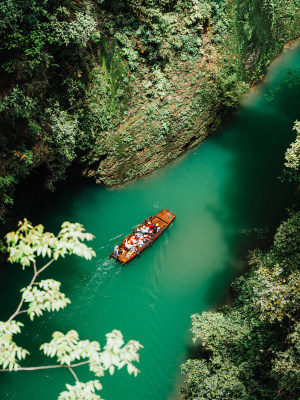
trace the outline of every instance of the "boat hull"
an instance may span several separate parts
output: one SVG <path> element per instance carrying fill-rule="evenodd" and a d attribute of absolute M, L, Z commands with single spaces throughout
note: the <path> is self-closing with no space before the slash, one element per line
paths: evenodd
<path fill-rule="evenodd" d="M 119 247 L 124 251 L 117 258 L 113 251 L 108 258 L 114 258 L 120 262 L 124 265 L 130 261 L 138 255 L 148 247 L 152 245 L 155 240 L 162 234 L 173 221 L 175 219 L 176 215 L 167 209 L 163 209 L 153 217 L 151 216 L 149 217 L 139 225 L 129 234 L 123 239 L 122 243 Z M 136 247 L 136 252 L 132 254 L 132 253 L 124 248 L 125 241 L 130 239 L 130 237 L 134 235 L 137 229 L 142 227 L 142 226 L 147 224 L 150 219 L 154 225 L 157 223 L 160 229 L 148 240 L 150 241 L 145 242 L 143 246 Z"/>

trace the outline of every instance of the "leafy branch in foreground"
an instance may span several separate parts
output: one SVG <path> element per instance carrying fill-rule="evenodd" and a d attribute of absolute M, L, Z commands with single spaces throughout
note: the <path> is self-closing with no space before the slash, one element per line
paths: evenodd
<path fill-rule="evenodd" d="M 21 328 L 25 325 L 14 319 L 22 313 L 27 313 L 32 321 L 37 316 L 41 316 L 44 311 L 58 311 L 71 302 L 60 290 L 61 283 L 52 279 L 37 281 L 37 277 L 56 260 L 61 256 L 75 254 L 88 260 L 95 256 L 94 250 L 82 242 L 86 240 L 92 240 L 94 236 L 85 232 L 84 228 L 78 223 L 63 222 L 62 228 L 56 237 L 53 233 L 45 232 L 42 225 L 33 226 L 27 219 L 19 223 L 19 229 L 15 232 L 8 233 L 6 237 L 9 256 L 8 260 L 12 263 L 20 263 L 23 268 L 33 266 L 33 276 L 28 286 L 21 289 L 22 297 L 16 310 L 7 321 L 0 321 L 0 360 L 1 372 L 8 371 L 23 371 L 58 368 L 68 368 L 75 379 L 75 385 L 66 385 L 67 389 L 59 395 L 58 400 L 84 399 L 88 400 L 101 399 L 96 391 L 103 388 L 99 380 L 93 380 L 86 382 L 80 382 L 73 368 L 87 364 L 91 372 L 97 377 L 102 377 L 107 369 L 112 376 L 116 368 L 120 369 L 126 366 L 128 373 L 137 376 L 139 370 L 131 363 L 139 360 L 138 350 L 142 347 L 139 342 L 132 340 L 125 344 L 120 331 L 114 330 L 106 335 L 106 344 L 101 351 L 99 341 L 79 340 L 79 335 L 77 331 L 71 330 L 65 334 L 58 332 L 53 332 L 51 342 L 42 344 L 40 348 L 46 356 L 57 358 L 57 365 L 22 367 L 18 363 L 29 354 L 28 350 L 18 346 L 13 339 L 13 335 L 21 333 Z M 48 262 L 40 268 L 37 267 L 36 258 L 40 256 L 49 258 Z"/>

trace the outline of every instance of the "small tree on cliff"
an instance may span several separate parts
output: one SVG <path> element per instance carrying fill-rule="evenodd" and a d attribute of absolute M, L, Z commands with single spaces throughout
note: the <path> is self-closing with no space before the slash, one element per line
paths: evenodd
<path fill-rule="evenodd" d="M 64 334 L 60 332 L 53 332 L 51 341 L 40 346 L 45 355 L 57 358 L 57 364 L 45 366 L 21 367 L 18 363 L 29 354 L 28 350 L 21 347 L 12 339 L 14 335 L 20 333 L 23 324 L 15 319 L 22 313 L 27 313 L 31 320 L 38 316 L 42 315 L 44 311 L 57 311 L 65 307 L 70 301 L 60 290 L 61 283 L 52 279 L 36 280 L 41 273 L 60 257 L 67 255 L 75 254 L 88 260 L 95 256 L 94 250 L 82 242 L 86 240 L 93 240 L 93 235 L 86 233 L 83 227 L 78 223 L 63 222 L 62 228 L 57 236 L 52 233 L 44 232 L 44 227 L 40 225 L 34 226 L 24 218 L 24 222 L 19 222 L 19 229 L 15 232 L 8 233 L 6 237 L 9 255 L 9 262 L 14 263 L 20 263 L 24 269 L 28 267 L 33 267 L 33 276 L 28 286 L 21 290 L 22 294 L 20 302 L 15 312 L 5 321 L 0 321 L 0 366 L 4 367 L 0 371 L 30 371 L 42 369 L 61 368 L 68 368 L 75 380 L 75 385 L 66 384 L 67 390 L 60 393 L 58 400 L 74 400 L 78 399 L 93 400 L 102 399 L 95 391 L 102 389 L 100 381 L 96 379 L 81 383 L 73 368 L 86 364 L 90 370 L 97 378 L 103 376 L 107 369 L 112 376 L 115 370 L 126 366 L 129 374 L 133 373 L 135 377 L 139 371 L 131 362 L 139 360 L 138 350 L 142 347 L 139 342 L 132 340 L 125 345 L 120 331 L 114 330 L 106 336 L 107 342 L 101 351 L 99 341 L 79 340 L 79 335 L 75 330 L 71 330 Z M 48 257 L 48 262 L 39 268 L 36 261 L 39 256 Z"/>
<path fill-rule="evenodd" d="M 296 131 L 296 138 L 294 142 L 292 142 L 286 152 L 285 157 L 286 162 L 285 163 L 285 167 L 287 167 L 287 173 L 292 179 L 298 181 L 299 183 L 300 177 L 299 179 L 300 161 L 300 121 L 295 121 L 295 124 L 293 129 Z"/>

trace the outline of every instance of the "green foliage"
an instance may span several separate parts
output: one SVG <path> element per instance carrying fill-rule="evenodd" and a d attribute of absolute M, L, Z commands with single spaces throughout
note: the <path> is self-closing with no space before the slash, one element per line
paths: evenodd
<path fill-rule="evenodd" d="M 88 340 L 79 340 L 79 335 L 75 330 L 71 330 L 65 335 L 60 332 L 54 332 L 52 336 L 53 338 L 50 343 L 45 343 L 40 347 L 44 354 L 51 357 L 57 357 L 57 361 L 62 365 L 70 365 L 76 360 L 84 359 L 88 358 L 89 366 L 90 370 L 98 377 L 103 376 L 105 371 L 109 371 L 110 375 L 114 374 L 115 368 L 120 369 L 126 365 L 129 374 L 133 373 L 136 377 L 139 371 L 131 362 L 140 360 L 137 352 L 141 346 L 137 341 L 131 341 L 124 345 L 123 337 L 120 331 L 115 330 L 108 334 L 106 334 L 107 342 L 103 349 L 100 352 L 100 344 L 96 341 L 91 342 Z"/>
<path fill-rule="evenodd" d="M 270 266 L 273 264 L 278 263 L 283 270 L 285 276 L 287 276 L 290 272 L 294 270 L 295 265 L 300 265 L 300 256 L 299 252 L 300 242 L 300 219 L 299 212 L 292 214 L 289 219 L 281 224 L 276 233 L 274 240 L 274 244 L 269 253 L 265 257 L 265 265 Z"/>
<path fill-rule="evenodd" d="M 96 352 L 100 349 L 99 342 L 91 342 L 87 340 L 83 341 L 79 341 L 78 333 L 74 330 L 71 330 L 64 335 L 60 332 L 54 332 L 52 335 L 53 338 L 50 343 L 45 343 L 41 345 L 40 349 L 43 350 L 44 354 L 51 357 L 57 356 L 57 361 L 61 364 L 71 365 L 71 363 L 77 359 L 78 360 L 82 358 L 90 357 Z"/>
<path fill-rule="evenodd" d="M 176 53 L 184 60 L 193 59 L 199 55 L 202 44 L 201 35 L 204 28 L 212 14 L 212 10 L 216 2 L 209 3 L 205 1 L 194 0 L 187 2 L 176 2 L 172 5 L 168 3 L 168 7 L 148 2 L 143 6 L 134 2 L 129 3 L 136 19 L 132 24 L 132 15 L 124 15 L 124 11 L 122 8 L 122 15 L 118 15 L 118 31 L 115 35 L 121 46 L 124 55 L 127 59 L 131 69 L 134 70 L 141 64 L 141 59 L 147 58 L 147 62 L 156 66 L 172 59 Z M 129 34 L 125 21 L 132 25 L 132 35 Z M 138 28 L 134 29 L 136 25 Z"/>
<path fill-rule="evenodd" d="M 233 24 L 231 24 L 231 35 L 229 39 L 241 59 L 240 68 L 247 80 L 256 81 L 260 81 L 265 73 L 268 66 L 271 60 L 280 50 L 285 42 L 292 38 L 297 38 L 299 34 L 300 22 L 298 13 L 299 5 L 296 0 L 256 0 L 252 1 L 248 0 L 242 2 L 239 0 L 230 0 L 229 7 L 233 16 L 234 14 Z"/>
<path fill-rule="evenodd" d="M 281 269 L 278 265 L 270 269 L 261 267 L 255 273 L 259 276 L 255 279 L 257 283 L 253 290 L 253 297 L 254 307 L 259 310 L 259 318 L 262 320 L 268 320 L 271 324 L 276 320 L 280 322 L 286 317 L 293 320 L 295 311 L 300 304 L 300 300 L 297 294 L 299 287 L 299 280 L 300 276 L 299 271 L 291 273 L 288 277 L 284 277 L 282 267 Z"/>
<path fill-rule="evenodd" d="M 297 134 L 295 142 L 293 142 L 287 151 L 285 156 L 286 160 L 285 166 L 297 170 L 299 169 L 300 161 L 300 122 L 296 121 L 294 126 L 294 130 L 295 130 Z"/>
<path fill-rule="evenodd" d="M 68 390 L 66 391 L 61 392 L 58 398 L 58 400 L 67 400 L 82 399 L 95 400 L 99 400 L 102 398 L 97 394 L 94 391 L 99 390 L 103 389 L 101 383 L 97 380 L 92 380 L 94 381 L 89 381 L 84 383 L 82 382 L 77 382 L 74 386 L 67 384 L 66 386 Z"/>
<path fill-rule="evenodd" d="M 79 135 L 78 119 L 71 116 L 65 111 L 61 110 L 59 104 L 57 103 L 51 108 L 44 110 L 50 122 L 50 131 L 51 135 L 44 140 L 51 149 L 51 175 L 48 179 L 46 185 L 50 190 L 54 190 L 55 183 L 62 180 L 66 177 L 66 170 L 71 164 L 75 157 L 76 139 Z"/>
<path fill-rule="evenodd" d="M 231 76 L 225 80 L 226 81 L 220 82 L 221 86 L 222 96 L 222 103 L 228 107 L 236 108 L 238 106 L 245 96 L 245 95 L 249 93 L 249 88 L 250 90 L 249 84 L 243 81 L 238 81 L 236 77 L 232 76 Z"/>
<path fill-rule="evenodd" d="M 94 236 L 86 232 L 80 223 L 76 223 L 64 222 L 60 231 L 57 237 L 52 233 L 44 232 L 44 228 L 41 224 L 34 227 L 26 218 L 24 221 L 19 223 L 19 229 L 15 232 L 11 232 L 6 235 L 9 256 L 8 260 L 12 263 L 21 263 L 22 267 L 30 266 L 31 263 L 36 261 L 36 257 L 42 255 L 43 257 L 47 256 L 56 260 L 61 256 L 75 254 L 88 260 L 95 256 L 94 250 L 81 242 L 84 240 L 92 240 Z"/>
<path fill-rule="evenodd" d="M 299 346 L 300 328 L 300 324 L 298 321 L 287 337 L 289 345 L 288 349 L 277 353 L 274 360 L 272 370 L 272 374 L 278 382 L 279 390 L 286 393 L 291 393 L 291 397 L 296 397 L 298 388 L 296 383 L 300 381 L 299 372 L 299 360 L 300 350 Z"/>
<path fill-rule="evenodd" d="M 45 31 L 47 35 L 47 39 L 50 44 L 55 44 L 63 46 L 68 46 L 70 43 L 85 47 L 89 39 L 96 26 L 96 22 L 92 15 L 90 15 L 90 3 L 88 3 L 85 12 L 76 11 L 75 15 L 75 19 L 70 21 L 70 11 L 65 7 L 58 7 L 55 13 L 49 16 L 49 23 L 45 24 Z M 61 21 L 61 17 L 68 20 Z"/>
<path fill-rule="evenodd" d="M 60 231 L 56 237 L 53 233 L 45 232 L 42 225 L 34 226 L 25 219 L 19 223 L 19 229 L 15 232 L 8 233 L 6 237 L 8 247 L 9 259 L 11 263 L 18 262 L 24 267 L 32 266 L 34 275 L 29 285 L 21 290 L 23 295 L 16 311 L 6 322 L 0 320 L 0 363 L 5 371 L 20 370 L 24 369 L 17 363 L 28 355 L 29 351 L 18 346 L 13 340 L 13 335 L 20 333 L 23 324 L 15 320 L 18 315 L 26 312 L 31 320 L 36 316 L 41 316 L 45 310 L 49 311 L 57 311 L 66 307 L 70 300 L 60 290 L 61 283 L 52 279 L 43 280 L 36 282 L 38 275 L 51 265 L 53 261 L 68 254 L 75 254 L 88 260 L 95 256 L 95 252 L 84 244 L 83 241 L 93 239 L 93 235 L 85 232 L 83 226 L 77 223 L 64 222 Z M 57 399 L 84 399 L 89 400 L 101 398 L 95 391 L 103 389 L 101 383 L 97 380 L 81 383 L 73 370 L 77 366 L 88 364 L 91 372 L 97 377 L 102 377 L 107 369 L 112 376 L 116 368 L 120 369 L 126 366 L 128 373 L 137 376 L 138 370 L 132 362 L 139 361 L 138 351 L 142 346 L 139 342 L 131 340 L 125 345 L 121 331 L 114 330 L 106 335 L 106 344 L 101 351 L 99 341 L 80 340 L 77 331 L 71 330 L 65 334 L 58 332 L 53 332 L 51 342 L 42 344 L 40 348 L 46 356 L 57 358 L 58 367 L 67 367 L 75 378 L 76 382 L 74 386 L 67 384 L 67 391 L 63 391 Z M 37 259 L 41 256 L 51 259 L 42 267 L 37 269 Z M 24 370 L 48 369 L 44 367 L 29 367 Z M 71 364 L 77 360 L 84 360 L 79 363 Z M 28 308 L 22 309 L 25 303 Z"/>
<path fill-rule="evenodd" d="M 4 177 L 0 177 L 0 190 L 2 194 L 3 198 L 3 203 L 6 204 L 13 204 L 13 199 L 9 194 L 11 193 L 12 189 L 12 188 L 16 182 L 15 178 L 11 175 L 8 175 Z"/>
<path fill-rule="evenodd" d="M 188 377 L 186 383 L 186 387 L 182 389 L 182 394 L 184 398 L 202 400 L 213 399 L 236 400 L 245 399 L 245 388 L 243 384 L 239 379 L 239 369 L 232 363 L 223 361 L 219 364 L 214 360 L 213 366 L 209 366 L 208 363 L 203 360 L 189 360 L 182 366 L 182 370 Z"/>
<path fill-rule="evenodd" d="M 87 1 L 81 2 L 69 1 L 15 2 L 8 0 L 2 0 L 0 7 L 0 24 L 1 42 L 0 51 L 2 78 L 0 108 L 0 142 L 1 186 L 5 185 L 4 195 L 0 207 L 0 217 L 5 223 L 8 218 L 8 206 L 12 204 L 15 186 L 34 169 L 44 164 L 49 171 L 45 175 L 45 184 L 52 190 L 56 183 L 66 178 L 66 170 L 75 159 L 76 140 L 81 133 L 78 127 L 78 106 L 84 102 L 84 95 L 88 72 L 87 66 L 93 57 L 93 35 L 97 30 L 97 25 L 94 5 Z M 71 111 L 71 107 L 77 108 Z"/>
<path fill-rule="evenodd" d="M 0 364 L 5 368 L 9 367 L 9 371 L 16 370 L 21 366 L 17 363 L 25 358 L 27 354 L 30 354 L 27 350 L 20 347 L 13 341 L 13 335 L 21 332 L 21 327 L 23 327 L 23 324 L 14 320 L 5 322 L 0 321 Z"/>
<path fill-rule="evenodd" d="M 188 399 L 192 398 L 207 399 L 207 398 L 238 399 L 244 398 L 246 392 L 244 384 L 240 378 L 240 372 L 231 357 L 231 353 L 236 350 L 241 346 L 243 339 L 249 335 L 249 326 L 244 322 L 239 313 L 235 311 L 228 315 L 220 313 L 214 313 L 204 312 L 202 315 L 196 314 L 192 316 L 192 330 L 194 343 L 200 338 L 202 346 L 212 355 L 209 361 L 201 360 L 189 360 L 182 366 L 182 370 L 187 376 L 186 386 L 182 390 L 183 397 Z"/>
<path fill-rule="evenodd" d="M 46 112 L 49 115 L 50 125 L 51 123 L 50 130 L 52 134 L 52 146 L 55 150 L 55 157 L 63 157 L 69 162 L 73 161 L 75 154 L 75 139 L 78 133 L 78 123 L 77 119 L 71 117 L 66 111 L 60 110 L 59 106 L 57 103 L 53 108 L 47 109 Z"/>
<path fill-rule="evenodd" d="M 31 320 L 33 320 L 35 316 L 41 316 L 44 310 L 51 311 L 59 311 L 59 309 L 65 308 L 70 301 L 64 294 L 60 292 L 60 287 L 61 283 L 52 279 L 46 279 L 48 280 L 43 280 L 33 286 L 29 286 L 21 290 L 22 294 L 22 298 L 25 303 L 29 303 L 28 306 L 27 312 Z"/>
<path fill-rule="evenodd" d="M 197 314 L 192 315 L 192 325 L 193 341 L 195 342 L 199 339 L 201 339 L 202 344 L 207 350 L 213 351 L 217 348 L 223 351 L 227 351 L 234 344 L 238 342 L 249 333 L 246 325 L 244 326 L 239 314 L 240 313 L 232 313 L 229 318 L 221 313 L 215 313 L 203 312 L 201 315 Z"/>
<path fill-rule="evenodd" d="M 30 97 L 25 95 L 23 91 L 17 86 L 12 89 L 10 94 L 5 96 L 2 100 L 0 104 L 0 112 L 5 112 L 10 114 L 13 121 L 14 121 L 18 118 L 29 118 L 34 111 L 37 104 L 35 100 Z"/>
<path fill-rule="evenodd" d="M 296 138 L 294 142 L 292 142 L 286 152 L 285 157 L 286 163 L 285 161 L 285 166 L 287 169 L 287 174 L 294 180 L 299 181 L 300 157 L 300 123 L 299 121 L 295 121 L 294 129 L 296 132 Z"/>

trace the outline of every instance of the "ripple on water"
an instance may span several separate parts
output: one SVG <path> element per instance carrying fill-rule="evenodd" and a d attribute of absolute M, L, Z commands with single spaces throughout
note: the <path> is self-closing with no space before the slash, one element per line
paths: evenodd
<path fill-rule="evenodd" d="M 102 277 L 108 274 L 114 270 L 113 273 L 113 275 L 118 274 L 120 273 L 120 269 L 116 269 L 115 266 L 116 266 L 116 262 L 115 259 L 104 258 L 97 260 L 97 268 L 94 275 L 94 278 Z M 110 278 L 112 277 L 110 274 Z"/>

